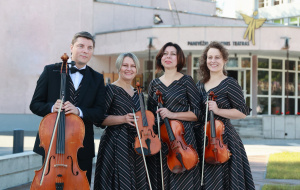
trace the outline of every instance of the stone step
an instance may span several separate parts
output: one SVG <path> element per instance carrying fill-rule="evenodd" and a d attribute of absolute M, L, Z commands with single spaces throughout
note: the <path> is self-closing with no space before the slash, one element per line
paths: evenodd
<path fill-rule="evenodd" d="M 240 135 L 241 138 L 246 139 L 264 139 L 264 136 L 262 135 L 254 135 L 250 134 L 252 135 Z"/>
<path fill-rule="evenodd" d="M 252 125 L 232 125 L 236 128 L 261 128 L 262 130 L 263 126 L 264 125 L 254 125 L 250 124 Z"/>
<path fill-rule="evenodd" d="M 239 121 L 231 120 L 231 123 L 234 125 L 262 125 L 262 121 Z"/>
<path fill-rule="evenodd" d="M 250 133 L 257 134 L 263 134 L 263 131 L 260 129 L 250 128 L 248 129 L 240 128 L 235 130 L 240 134 L 244 134 L 247 133 L 252 134 Z"/>

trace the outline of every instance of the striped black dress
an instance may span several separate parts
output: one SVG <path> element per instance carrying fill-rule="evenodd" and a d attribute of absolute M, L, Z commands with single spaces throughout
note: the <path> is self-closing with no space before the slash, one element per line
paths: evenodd
<path fill-rule="evenodd" d="M 142 157 L 135 153 L 133 146 L 135 136 L 137 135 L 135 128 L 127 123 L 115 126 L 108 126 L 103 133 L 101 137 L 97 159 L 95 176 L 94 187 L 95 190 L 109 190 L 113 189 L 126 190 L 134 190 L 136 189 L 145 190 L 149 189 Z M 139 98 L 137 93 L 132 97 L 122 88 L 112 84 L 108 84 L 106 88 L 105 106 L 107 111 L 103 120 L 109 115 L 125 115 L 128 113 L 132 113 L 132 107 L 136 112 L 140 110 Z"/>
<path fill-rule="evenodd" d="M 158 89 L 161 91 L 164 99 L 164 105 L 169 111 L 174 112 L 181 112 L 192 111 L 199 119 L 200 113 L 199 107 L 200 103 L 199 98 L 200 95 L 192 78 L 188 75 L 184 75 L 183 77 L 178 80 L 173 81 L 168 87 L 161 82 L 159 78 L 152 80 L 149 86 L 148 97 L 148 110 L 152 111 L 156 118 L 157 102 L 153 94 Z M 168 147 L 164 142 L 162 145 L 163 161 L 164 183 L 165 190 L 194 190 L 199 189 L 200 185 L 200 174 L 198 166 L 189 171 L 183 173 L 177 174 L 172 173 L 168 168 L 166 155 L 168 154 Z M 148 163 L 151 182 L 153 190 L 162 190 L 161 180 L 160 159 L 159 153 L 155 155 L 147 158 Z M 185 133 L 184 137 L 187 143 L 192 145 L 195 149 L 197 148 L 196 143 L 195 137 L 193 129 L 193 122 L 181 121 L 185 128 Z M 157 126 L 153 129 L 157 134 Z"/>
<path fill-rule="evenodd" d="M 228 147 L 232 154 L 231 158 L 226 163 L 219 165 L 212 165 L 205 163 L 204 168 L 204 184 L 203 189 L 208 190 L 217 190 L 221 189 L 228 190 L 254 190 L 255 188 L 249 164 L 247 156 L 242 142 L 238 134 L 230 122 L 230 119 L 225 118 L 215 115 L 215 119 L 220 120 L 225 124 L 225 131 L 223 137 L 223 142 L 228 145 Z M 234 108 L 247 115 L 250 113 L 251 109 L 246 106 L 241 87 L 239 85 L 236 80 L 230 77 L 227 77 L 217 86 L 211 89 L 207 92 L 206 91 L 203 84 L 199 82 L 197 83 L 197 87 L 201 95 L 201 106 L 202 116 L 200 119 L 200 125 L 196 125 L 194 129 L 195 131 L 198 147 L 199 155 L 202 161 L 203 151 L 203 141 L 205 117 L 206 104 L 205 104 L 208 93 L 212 91 L 217 97 L 216 101 L 219 109 L 232 109 Z M 199 168 L 201 169 L 202 165 Z"/>

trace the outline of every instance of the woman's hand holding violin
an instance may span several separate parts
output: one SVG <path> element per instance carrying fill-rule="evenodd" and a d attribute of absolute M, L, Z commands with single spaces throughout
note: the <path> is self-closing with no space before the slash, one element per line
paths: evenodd
<path fill-rule="evenodd" d="M 209 106 L 209 111 L 213 111 L 215 115 L 216 114 L 217 114 L 217 116 L 220 109 L 218 107 L 217 103 L 214 101 L 208 101 L 208 106 L 209 104 L 208 108 Z"/>
<path fill-rule="evenodd" d="M 135 127 L 134 117 L 133 113 L 129 113 L 123 116 L 124 123 L 126 123 L 130 125 Z M 137 122 L 139 117 L 140 116 L 136 116 Z"/>
<path fill-rule="evenodd" d="M 176 114 L 170 111 L 166 108 L 159 108 L 156 112 L 156 113 L 160 113 L 160 114 L 163 120 L 165 118 L 171 119 L 175 119 L 176 115 L 175 117 Z"/>

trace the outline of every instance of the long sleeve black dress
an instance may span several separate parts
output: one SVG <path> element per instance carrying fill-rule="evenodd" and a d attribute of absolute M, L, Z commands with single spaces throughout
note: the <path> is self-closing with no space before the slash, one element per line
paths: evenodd
<path fill-rule="evenodd" d="M 137 189 L 142 190 L 147 190 L 149 187 L 142 157 L 136 153 L 133 147 L 137 133 L 135 127 L 128 124 L 120 124 L 122 125 L 108 126 L 103 133 L 101 137 L 97 160 L 94 185 L 94 190 L 107 190 L 111 189 L 126 190 L 133 190 Z M 107 111 L 103 120 L 110 115 L 125 115 L 128 113 L 132 113 L 132 107 L 138 112 L 140 109 L 139 97 L 136 91 L 132 98 L 123 88 L 110 84 L 106 86 L 105 107 Z"/>
<path fill-rule="evenodd" d="M 199 119 L 200 115 L 200 111 L 199 109 L 200 103 L 199 99 L 200 95 L 192 78 L 188 75 L 184 75 L 183 77 L 178 80 L 173 81 L 168 87 L 161 82 L 159 78 L 152 80 L 149 86 L 148 97 L 148 110 L 152 111 L 156 118 L 157 102 L 153 96 L 157 89 L 161 90 L 164 100 L 164 107 L 173 112 L 183 112 L 192 111 Z M 193 189 L 195 190 L 200 188 L 200 170 L 198 166 L 189 171 L 182 173 L 178 174 L 172 173 L 169 169 L 167 165 L 167 159 L 165 155 L 169 154 L 168 153 L 168 147 L 164 142 L 162 145 L 163 161 L 164 183 L 165 190 L 186 190 Z M 147 161 L 153 190 L 162 190 L 161 181 L 160 158 L 159 153 L 151 157 L 147 157 Z M 195 135 L 193 130 L 194 122 L 185 121 L 181 121 L 185 128 L 185 133 L 184 137 L 187 143 L 192 145 L 194 149 L 197 149 Z M 155 126 L 154 130 L 157 134 L 157 126 Z M 161 123 L 164 120 L 160 119 Z"/>
<path fill-rule="evenodd" d="M 219 165 L 212 165 L 205 163 L 204 168 L 204 185 L 202 189 L 209 190 L 221 189 L 228 190 L 226 189 L 235 190 L 254 190 L 255 188 L 249 164 L 245 149 L 240 137 L 231 123 L 229 119 L 216 115 L 215 114 L 215 119 L 220 120 L 225 124 L 225 131 L 223 137 L 223 142 L 228 145 L 228 148 L 232 154 L 231 158 L 226 163 Z M 200 119 L 200 125 L 196 125 L 194 129 L 195 131 L 199 155 L 202 162 L 203 154 L 203 145 L 206 104 L 207 96 L 212 90 L 217 97 L 216 102 L 219 109 L 232 109 L 234 108 L 246 115 L 250 113 L 251 109 L 246 106 L 241 87 L 234 78 L 228 77 L 217 86 L 211 89 L 207 93 L 203 84 L 199 82 L 197 83 L 197 87 L 201 95 L 201 105 L 200 107 L 203 114 Z M 203 165 L 200 165 L 200 170 Z M 208 121 L 210 119 L 208 115 Z"/>

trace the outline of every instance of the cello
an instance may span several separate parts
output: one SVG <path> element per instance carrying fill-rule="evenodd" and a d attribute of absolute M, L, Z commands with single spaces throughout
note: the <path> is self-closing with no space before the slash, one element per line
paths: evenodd
<path fill-rule="evenodd" d="M 83 147 L 83 141 L 85 134 L 85 127 L 83 121 L 79 116 L 72 114 L 65 115 L 65 111 L 61 110 L 63 102 L 65 98 L 66 86 L 66 76 L 69 70 L 67 62 L 68 58 L 69 58 L 66 53 L 61 57 L 62 61 L 60 70 L 61 78 L 60 94 L 61 104 L 57 113 L 55 112 L 46 115 L 42 120 L 39 127 L 40 147 L 43 147 L 45 151 L 45 160 L 41 169 L 35 171 L 35 175 L 31 184 L 30 190 L 55 190 L 71 189 L 89 190 L 89 183 L 86 175 L 86 171 L 83 171 L 79 168 L 77 160 L 77 152 L 79 148 Z"/>
<path fill-rule="evenodd" d="M 209 96 L 211 101 L 216 101 L 217 96 L 216 95 L 215 96 L 213 91 L 211 91 L 207 97 L 206 114 L 206 118 L 204 128 L 205 131 L 204 136 L 203 156 L 203 160 L 205 160 L 206 163 L 211 164 L 221 164 L 227 162 L 232 154 L 230 152 L 227 145 L 223 143 L 223 136 L 225 128 L 225 127 L 222 121 L 214 119 L 214 112 L 209 110 L 210 114 L 210 121 L 207 122 L 208 110 L 208 98 Z M 202 169 L 202 174 L 201 185 L 203 185 L 203 177 L 204 163 L 203 161 Z M 206 145 L 206 137 L 208 138 L 208 143 L 206 147 L 205 143 Z"/>
<path fill-rule="evenodd" d="M 196 151 L 192 146 L 193 145 L 187 145 L 186 140 L 185 142 L 184 136 L 185 132 L 183 124 L 180 121 L 176 120 L 169 120 L 168 118 L 164 118 L 164 124 L 160 127 L 161 133 L 161 138 L 163 142 L 167 143 L 169 151 L 167 157 L 167 164 L 169 169 L 174 173 L 179 173 L 184 172 L 184 171 L 193 169 L 198 163 L 199 162 L 198 155 Z M 157 95 L 159 108 L 163 108 L 163 105 L 162 94 L 158 89 L 155 94 Z"/>

